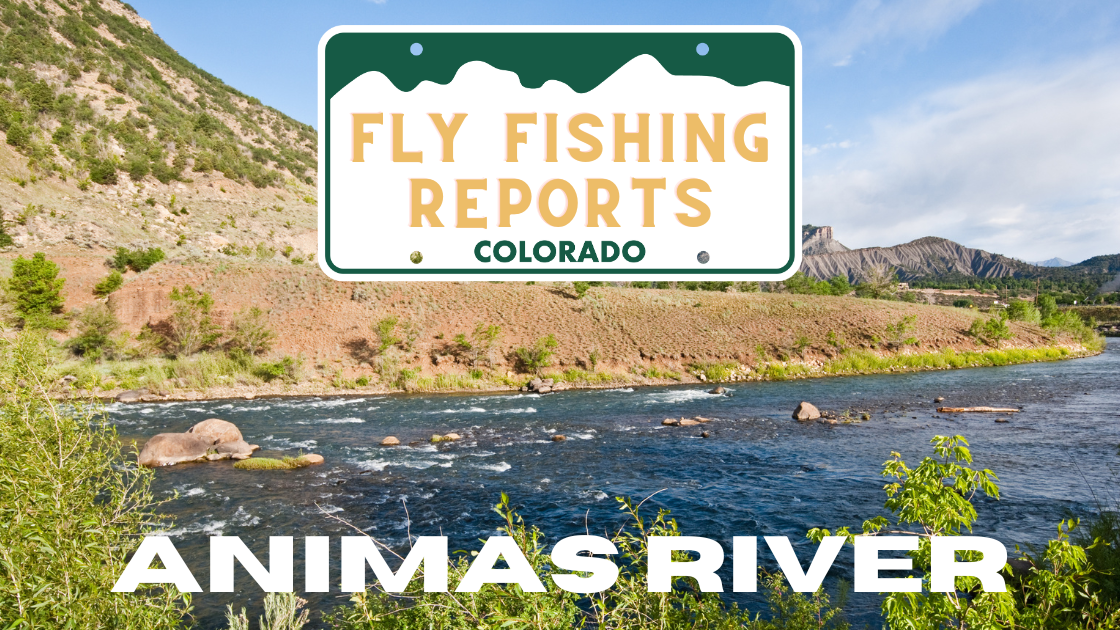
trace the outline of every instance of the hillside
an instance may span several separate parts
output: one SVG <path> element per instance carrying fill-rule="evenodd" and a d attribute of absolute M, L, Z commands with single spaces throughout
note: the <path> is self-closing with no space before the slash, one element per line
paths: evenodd
<path fill-rule="evenodd" d="M 0 204 L 6 232 L 19 248 L 50 248 L 66 241 L 88 249 L 127 246 L 160 246 L 172 257 L 194 259 L 247 254 L 287 262 L 278 253 L 290 247 L 308 257 L 314 250 L 317 133 L 313 129 L 234 89 L 180 56 L 152 31 L 150 24 L 126 5 L 114 0 L 69 3 L 51 0 L 35 4 L 0 0 L 0 152 Z"/>
<path fill-rule="evenodd" d="M 802 272 L 819 279 L 825 279 L 837 276 L 845 276 L 854 282 L 861 278 L 863 269 L 878 266 L 889 266 L 897 269 L 900 280 L 908 281 L 920 278 L 957 275 L 985 278 L 996 278 L 1027 273 L 1033 270 L 1033 266 L 1004 256 L 966 247 L 950 240 L 934 237 L 925 237 L 908 243 L 891 247 L 874 247 L 804 256 L 802 266 Z"/>

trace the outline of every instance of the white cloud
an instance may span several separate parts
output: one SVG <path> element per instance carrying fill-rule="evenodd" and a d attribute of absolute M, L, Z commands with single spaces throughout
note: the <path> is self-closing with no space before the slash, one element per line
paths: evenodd
<path fill-rule="evenodd" d="M 877 41 L 903 40 L 907 43 L 920 46 L 939 36 L 976 9 L 985 0 L 857 0 L 839 25 L 822 38 L 819 50 L 832 65 L 839 67 L 847 66 L 852 62 L 853 56 L 863 48 Z"/>
<path fill-rule="evenodd" d="M 1030 260 L 1056 256 L 1079 261 L 1093 255 L 1120 252 L 1120 55 L 1114 50 L 1095 57 L 1048 68 L 1035 68 L 981 78 L 927 95 L 902 110 L 872 120 L 872 137 L 849 151 L 834 154 L 805 179 L 806 221 L 837 226 L 837 238 L 849 246 L 891 245 L 930 235 L 946 237 L 968 245 Z"/>

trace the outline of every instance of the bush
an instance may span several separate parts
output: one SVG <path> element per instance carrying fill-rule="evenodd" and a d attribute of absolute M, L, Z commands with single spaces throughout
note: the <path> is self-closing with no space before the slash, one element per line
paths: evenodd
<path fill-rule="evenodd" d="M 189 356 L 214 344 L 221 336 L 220 329 L 213 323 L 210 313 L 214 301 L 208 293 L 197 291 L 188 285 L 181 289 L 174 287 L 169 296 L 173 304 L 173 312 L 170 318 L 170 336 L 168 340 L 173 351 L 179 357 Z"/>
<path fill-rule="evenodd" d="M 975 319 L 969 330 L 970 335 L 986 344 L 994 346 L 998 348 L 1004 340 L 1010 339 L 1013 335 L 1007 322 L 1008 321 L 1001 311 L 1000 316 L 986 319 L 981 318 Z"/>
<path fill-rule="evenodd" d="M 288 382 L 297 382 L 299 379 L 299 374 L 301 365 L 299 360 L 289 356 L 284 356 L 278 361 L 269 363 L 265 362 L 259 363 L 253 370 L 254 375 L 269 383 L 277 379 L 281 379 Z"/>
<path fill-rule="evenodd" d="M 573 290 L 577 299 L 582 299 L 587 292 L 591 286 L 589 282 L 581 281 L 574 281 L 572 285 Z"/>
<path fill-rule="evenodd" d="M 914 333 L 916 332 L 916 315 L 909 315 L 904 317 L 897 322 L 892 324 L 888 324 L 886 328 L 886 339 L 893 347 L 897 348 L 908 345 L 916 345 L 918 340 Z"/>
<path fill-rule="evenodd" d="M 55 315 L 62 313 L 64 302 L 61 292 L 65 280 L 57 277 L 59 272 L 58 265 L 46 259 L 42 252 L 36 252 L 30 260 L 19 256 L 12 264 L 12 274 L 8 282 L 8 290 L 13 299 L 16 314 L 23 326 L 30 328 L 58 328 L 65 325 Z"/>
<path fill-rule="evenodd" d="M 190 600 L 170 587 L 142 587 L 133 593 L 115 593 L 111 590 L 144 533 L 152 532 L 163 520 L 150 486 L 155 473 L 135 465 L 135 458 L 124 455 L 118 435 L 96 405 L 78 400 L 59 406 L 46 395 L 52 384 L 46 373 L 51 362 L 43 337 L 25 332 L 16 339 L 0 341 L 0 377 L 5 393 L 0 411 L 0 543 L 0 565 L 6 577 L 0 581 L 0 612 L 8 628 L 112 628 L 128 630 L 180 628 Z"/>
<path fill-rule="evenodd" d="M 515 350 L 515 354 L 523 371 L 539 374 L 542 369 L 551 366 L 555 348 L 559 345 L 554 335 L 550 332 L 547 336 L 539 338 L 531 347 L 520 347 Z"/>
<path fill-rule="evenodd" d="M 953 301 L 953 306 L 959 308 L 973 308 L 974 304 L 970 299 L 958 299 Z"/>
<path fill-rule="evenodd" d="M 115 185 L 118 181 L 116 164 L 111 160 L 107 159 L 105 160 L 95 160 L 91 165 L 89 171 L 89 178 L 92 182 L 105 185 Z"/>
<path fill-rule="evenodd" d="M 113 335 L 120 328 L 121 324 L 113 311 L 106 304 L 95 303 L 82 310 L 78 317 L 78 335 L 68 341 L 66 345 L 75 355 L 91 359 L 112 358 L 116 352 L 116 345 L 113 339 Z"/>
<path fill-rule="evenodd" d="M 1019 300 L 1010 303 L 1006 310 L 1007 317 L 1012 321 L 1022 321 L 1037 324 L 1041 324 L 1041 313 L 1034 305 L 1027 301 Z"/>
<path fill-rule="evenodd" d="M 94 295 L 100 297 L 104 297 L 119 289 L 123 284 L 123 277 L 120 271 L 114 270 L 96 285 L 93 290 Z"/>
<path fill-rule="evenodd" d="M 919 593 L 895 592 L 886 594 L 881 605 L 886 627 L 897 628 L 1084 628 L 1113 628 L 1120 622 L 1120 607 L 1101 598 L 1094 586 L 1102 573 L 1087 560 L 1086 549 L 1071 543 L 1068 534 L 1078 526 L 1075 520 L 1059 522 L 1058 536 L 1032 557 L 1018 549 L 1020 558 L 1029 562 L 1032 568 L 1007 581 L 1007 592 L 982 591 L 977 577 L 957 577 L 954 592 L 929 592 L 931 565 L 931 537 L 969 535 L 978 516 L 972 500 L 979 494 L 998 500 L 999 491 L 993 471 L 971 469 L 972 458 L 965 438 L 937 436 L 931 440 L 936 457 L 927 457 L 911 469 L 896 451 L 884 465 L 882 475 L 890 481 L 884 486 L 887 496 L 884 505 L 893 517 L 878 516 L 863 522 L 861 534 L 853 534 L 854 528 L 842 527 L 833 534 L 825 529 L 812 529 L 807 536 L 817 542 L 830 535 L 845 536 L 851 543 L 855 536 L 904 531 L 919 536 L 919 549 L 907 553 L 922 578 L 923 590 Z M 979 561 L 980 552 L 959 551 L 961 562 Z"/>
<path fill-rule="evenodd" d="M 140 249 L 132 250 L 122 247 L 118 247 L 113 258 L 108 260 L 108 265 L 118 271 L 123 272 L 129 269 L 139 273 L 145 271 L 165 258 L 165 253 L 159 248 Z"/>
<path fill-rule="evenodd" d="M 1045 321 L 1050 318 L 1053 314 L 1057 312 L 1057 308 L 1056 299 L 1051 295 L 1047 295 L 1043 294 L 1038 296 L 1034 302 L 1040 313 L 1041 320 Z"/>
<path fill-rule="evenodd" d="M 275 332 L 268 326 L 268 314 L 258 307 L 253 307 L 241 311 L 234 315 L 231 325 L 229 347 L 244 351 L 250 357 L 267 352 L 271 349 L 276 337 Z"/>

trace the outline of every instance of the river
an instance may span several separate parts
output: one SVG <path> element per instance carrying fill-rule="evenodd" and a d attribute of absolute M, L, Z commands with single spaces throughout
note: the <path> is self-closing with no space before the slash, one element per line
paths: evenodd
<path fill-rule="evenodd" d="M 806 564 L 814 548 L 802 539 L 808 528 L 858 524 L 883 512 L 881 465 L 896 450 L 911 464 L 931 452 L 928 442 L 935 435 L 962 434 L 971 441 L 976 467 L 991 468 L 999 477 L 1001 500 L 978 500 L 978 534 L 996 537 L 1008 545 L 1046 541 L 1066 514 L 1090 515 L 1097 497 L 1115 496 L 1120 438 L 1120 339 L 1110 339 L 1104 354 L 1084 359 L 994 368 L 740 384 L 729 388 L 733 397 L 707 394 L 707 387 L 687 386 L 568 391 L 543 396 L 520 394 L 329 397 L 112 405 L 107 410 L 123 437 L 142 441 L 159 432 L 181 432 L 202 419 L 216 417 L 235 422 L 249 442 L 261 444 L 263 457 L 315 452 L 327 458 L 324 465 L 293 471 L 237 471 L 227 462 L 180 465 L 157 470 L 155 489 L 162 496 L 180 493 L 165 509 L 173 516 L 176 545 L 204 588 L 208 582 L 208 535 L 238 535 L 266 562 L 268 535 L 332 535 L 332 559 L 337 566 L 338 538 L 349 531 L 320 510 L 342 517 L 389 545 L 407 546 L 407 535 L 449 535 L 452 549 L 474 548 L 501 523 L 489 508 L 507 491 L 528 522 L 542 527 L 551 542 L 563 536 L 616 529 L 622 521 L 614 496 L 644 497 L 663 489 L 646 506 L 669 508 L 685 534 L 718 539 L 728 551 L 734 535 L 787 535 Z M 223 628 L 225 603 L 258 609 L 261 593 L 243 569 L 236 569 L 236 594 L 195 594 L 196 618 L 201 628 Z M 846 426 L 792 421 L 791 411 L 802 399 L 828 410 L 869 411 L 871 420 Z M 845 615 L 855 626 L 878 625 L 878 596 L 854 596 Z M 988 405 L 1024 407 L 1015 415 L 937 413 L 935 396 L 954 406 Z M 851 551 L 848 547 L 831 570 L 826 588 L 851 575 Z M 663 418 L 700 415 L 714 419 L 704 427 L 662 427 Z M 338 593 L 308 597 L 317 611 L 346 600 Z M 427 437 L 454 431 L 465 437 L 457 443 L 430 445 Z M 388 434 L 415 445 L 383 449 L 377 445 Z M 753 610 L 759 610 L 758 598 L 739 596 Z M 301 561 L 296 559 L 296 585 L 302 585 Z M 569 438 L 563 442 L 550 441 L 556 432 Z"/>

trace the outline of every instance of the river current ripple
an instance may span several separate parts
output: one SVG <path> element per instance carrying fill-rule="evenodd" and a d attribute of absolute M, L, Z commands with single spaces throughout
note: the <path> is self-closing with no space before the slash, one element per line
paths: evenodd
<path fill-rule="evenodd" d="M 333 583 L 337 589 L 338 537 L 353 532 L 321 511 L 342 517 L 385 543 L 406 549 L 408 535 L 448 535 L 453 549 L 475 548 L 502 523 L 490 509 L 504 490 L 529 522 L 542 528 L 551 542 L 568 535 L 613 531 L 624 521 L 614 496 L 643 498 L 663 489 L 642 508 L 649 517 L 659 508 L 670 509 L 685 534 L 717 539 L 728 550 L 725 583 L 730 590 L 730 543 L 734 535 L 787 535 L 806 565 L 815 548 L 802 538 L 808 528 L 859 524 L 883 511 L 881 464 L 896 450 L 911 464 L 931 452 L 928 443 L 934 435 L 962 434 L 971 442 L 976 466 L 991 469 L 999 476 L 1001 500 L 980 499 L 977 534 L 996 537 L 1008 546 L 1049 540 L 1059 519 L 1093 512 L 1097 498 L 1115 494 L 1120 432 L 1120 340 L 1112 338 L 1104 354 L 1086 359 L 995 368 L 741 384 L 730 387 L 733 397 L 709 395 L 706 387 L 686 386 L 560 392 L 544 396 L 520 394 L 325 397 L 112 405 L 107 410 L 123 437 L 141 442 L 159 432 L 182 432 L 198 421 L 216 416 L 236 423 L 249 442 L 261 444 L 263 457 L 315 452 L 326 457 L 325 465 L 294 471 L 236 471 L 228 462 L 182 465 L 157 470 L 155 489 L 159 495 L 180 494 L 165 510 L 174 517 L 175 544 L 205 589 L 208 582 L 208 535 L 239 535 L 266 565 L 268 535 L 296 535 L 296 555 L 302 554 L 301 536 L 332 536 Z M 201 628 L 222 628 L 226 603 L 259 611 L 260 590 L 240 566 L 236 571 L 237 594 L 195 594 L 195 618 Z M 851 425 L 799 424 L 789 416 L 802 399 L 838 413 L 848 409 L 871 412 L 871 421 Z M 1024 407 L 1006 423 L 995 423 L 993 414 L 939 415 L 932 400 L 941 395 L 952 406 L 989 405 Z M 856 625 L 879 625 L 878 596 L 854 596 L 845 614 Z M 664 417 L 713 417 L 708 440 L 699 437 L 701 427 L 661 427 Z M 839 556 L 825 586 L 852 576 L 850 547 Z M 315 610 L 326 610 L 347 600 L 336 592 L 309 596 Z M 453 431 L 464 434 L 462 442 L 430 445 L 427 437 Z M 380 448 L 378 442 L 390 434 L 413 447 Z M 737 601 L 759 611 L 758 596 L 736 595 Z M 296 586 L 302 586 L 302 559 L 296 558 Z M 760 563 L 768 565 L 768 552 L 760 551 Z M 559 432 L 568 441 L 550 441 Z"/>

